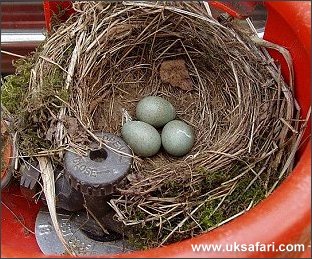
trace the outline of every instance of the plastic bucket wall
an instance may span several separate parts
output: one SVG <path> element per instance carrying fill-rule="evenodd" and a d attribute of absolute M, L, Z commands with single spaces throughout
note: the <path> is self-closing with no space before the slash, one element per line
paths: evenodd
<path fill-rule="evenodd" d="M 12 157 L 13 148 L 12 143 L 12 139 L 10 135 L 9 134 L 7 138 L 1 139 L 1 156 L 2 154 L 1 161 L 1 188 L 4 188 L 9 182 L 12 177 L 12 171 L 10 170 L 10 166 L 12 161 L 11 157 Z M 3 132 L 7 131 L 7 126 L 5 121 L 1 119 L 1 133 L 3 130 Z"/>
<path fill-rule="evenodd" d="M 263 244 L 274 242 L 276 247 L 280 244 L 309 244 L 311 232 L 311 145 L 309 138 L 298 152 L 296 167 L 290 175 L 270 196 L 248 212 L 232 221 L 212 231 L 187 240 L 164 247 L 143 251 L 139 251 L 129 254 L 113 255 L 117 257 L 253 257 L 288 257 L 311 256 L 310 248 L 306 247 L 305 253 L 293 252 L 268 252 L 254 251 L 246 252 L 242 251 L 230 252 L 193 252 L 191 244 L 255 244 L 259 242 Z M 310 88 L 311 78 L 310 73 L 311 65 L 310 61 L 311 13 L 311 2 L 264 2 L 268 12 L 268 20 L 265 35 L 266 39 L 284 46 L 290 51 L 294 61 L 296 97 L 302 109 L 302 116 L 305 117 L 309 108 L 311 100 L 310 95 Z M 35 219 L 40 205 L 29 204 L 23 197 L 19 196 L 18 188 L 13 185 L 2 192 L 2 200 L 6 205 L 2 204 L 1 251 L 2 257 L 49 257 L 42 254 L 33 235 L 24 230 L 19 220 L 33 231 Z M 280 55 L 272 51 L 272 57 L 280 60 L 283 65 L 282 72 L 287 79 L 288 70 Z M 309 126 L 305 134 L 305 139 L 309 136 L 311 130 Z M 6 206 L 13 210 L 15 217 Z"/>

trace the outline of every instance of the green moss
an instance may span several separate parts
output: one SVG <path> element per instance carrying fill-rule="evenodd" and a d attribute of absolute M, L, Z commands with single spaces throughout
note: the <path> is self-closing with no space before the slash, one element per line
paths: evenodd
<path fill-rule="evenodd" d="M 151 224 L 147 224 L 144 226 L 138 225 L 131 227 L 127 227 L 129 228 L 125 231 L 128 233 L 128 241 L 130 245 L 136 249 L 140 250 L 144 250 L 154 246 L 157 245 L 157 230 L 155 230 Z"/>
<path fill-rule="evenodd" d="M 38 59 L 40 51 L 40 46 L 37 51 L 27 58 L 18 60 L 14 64 L 16 70 L 14 75 L 10 75 L 4 78 L 4 82 L 1 88 L 1 102 L 8 110 L 14 119 L 13 131 L 18 132 L 18 143 L 20 151 L 27 155 L 35 154 L 40 150 L 50 148 L 52 143 L 45 139 L 46 130 L 50 127 L 50 121 L 51 115 L 50 111 L 57 115 L 59 111 L 59 107 L 63 105 L 62 100 L 68 102 L 70 96 L 68 90 L 64 89 L 65 74 L 61 69 L 51 64 L 47 64 L 45 68 L 47 71 L 43 72 L 45 76 L 42 78 L 43 82 L 41 88 L 36 91 L 29 91 L 29 86 L 31 71 Z"/>
<path fill-rule="evenodd" d="M 178 197 L 181 193 L 181 187 L 183 190 L 183 186 L 179 183 L 171 180 L 168 180 L 164 185 L 164 190 L 167 190 L 167 192 L 163 193 L 157 193 L 157 197 Z"/>
<path fill-rule="evenodd" d="M 26 128 L 21 131 L 20 132 L 20 138 L 19 145 L 20 149 L 29 155 L 33 155 L 39 153 L 37 152 L 43 149 L 48 149 L 50 143 L 42 138 L 40 138 L 35 130 L 31 128 L 27 129 Z"/>
<path fill-rule="evenodd" d="M 23 101 L 27 91 L 30 79 L 31 69 L 33 66 L 34 58 L 27 58 L 25 59 L 21 59 L 14 62 L 14 66 L 16 67 L 16 73 L 13 75 L 9 75 L 4 78 L 4 82 L 1 88 L 1 103 L 7 108 L 9 112 L 15 114 L 22 108 L 26 108 L 23 105 Z"/>
<path fill-rule="evenodd" d="M 68 90 L 64 89 L 60 89 L 57 93 L 57 96 L 62 100 L 66 102 L 69 102 L 70 98 L 70 95 Z"/>
<path fill-rule="evenodd" d="M 254 174 L 250 172 L 243 177 L 239 178 L 232 193 L 226 196 L 223 201 L 221 197 L 215 200 L 210 200 L 199 209 L 193 216 L 196 221 L 189 219 L 168 239 L 166 243 L 171 243 L 185 239 L 201 233 L 200 229 L 196 227 L 197 222 L 204 231 L 216 226 L 230 217 L 247 209 L 251 203 L 255 205 L 265 197 L 265 192 L 262 180 L 258 179 L 245 191 L 254 177 Z M 132 233 L 130 239 L 133 246 L 139 249 L 147 249 L 156 246 L 171 232 L 172 228 L 182 221 L 190 212 L 191 208 L 187 208 L 185 212 L 174 218 L 168 222 L 164 223 L 160 232 L 158 227 L 151 223 L 140 226 L 133 226 L 131 229 Z M 223 171 L 208 171 L 203 167 L 196 168 L 196 172 L 201 174 L 203 180 L 198 182 L 196 186 L 192 185 L 193 190 L 203 194 L 217 187 L 220 187 L 222 183 L 240 174 L 245 169 L 243 164 L 234 164 L 232 170 L 227 172 Z M 157 190 L 153 195 L 159 197 L 178 197 L 182 193 L 189 193 L 185 191 L 189 188 L 190 195 L 193 191 L 187 184 L 188 180 L 184 178 L 183 182 L 171 181 L 167 181 L 162 192 Z M 144 220 L 148 216 L 142 210 L 134 210 L 136 220 Z M 195 199 L 195 197 L 190 196 L 190 199 Z"/>
<path fill-rule="evenodd" d="M 205 192 L 213 189 L 218 187 L 224 182 L 228 180 L 234 175 L 228 172 L 220 171 L 208 171 L 206 168 L 202 167 L 197 167 L 195 171 L 203 175 L 203 180 L 200 184 L 200 188 L 202 193 L 206 193 Z"/>
<path fill-rule="evenodd" d="M 250 175 L 245 177 L 239 182 L 238 182 L 236 187 L 232 194 L 228 196 L 224 203 L 223 210 L 226 211 L 226 216 L 229 217 L 234 215 L 242 211 L 247 209 L 251 202 L 253 202 L 253 207 L 263 199 L 265 198 L 265 190 L 260 180 L 256 180 L 249 188 L 247 191 L 246 189 L 255 175 L 251 174 Z"/>
<path fill-rule="evenodd" d="M 49 88 L 54 89 L 63 89 L 64 80 L 63 75 L 63 71 L 59 68 L 55 68 L 52 73 L 50 73 L 45 77 L 43 81 L 43 84 L 48 90 Z"/>
<path fill-rule="evenodd" d="M 27 104 L 27 110 L 32 112 L 41 108 L 46 105 L 51 106 L 52 103 L 58 106 L 63 104 L 62 102 L 54 96 L 59 96 L 60 98 L 64 97 L 67 101 L 69 97 L 68 91 L 64 87 L 64 83 L 63 72 L 58 68 L 54 68 L 51 72 L 47 73 L 43 79 L 43 83 L 42 88 L 38 91 L 30 94 L 25 100 Z"/>
<path fill-rule="evenodd" d="M 217 171 L 215 172 L 209 172 L 205 173 L 205 178 L 203 184 L 205 184 L 208 189 L 212 189 L 218 187 L 222 183 L 229 179 L 229 174 L 224 173 L 226 172 Z"/>
<path fill-rule="evenodd" d="M 218 210 L 214 211 L 217 206 L 219 201 L 214 200 L 212 201 L 207 203 L 203 208 L 200 213 L 200 223 L 201 227 L 205 230 L 209 229 L 209 228 L 214 226 L 221 222 L 225 219 L 223 212 L 221 209 L 216 209 Z"/>

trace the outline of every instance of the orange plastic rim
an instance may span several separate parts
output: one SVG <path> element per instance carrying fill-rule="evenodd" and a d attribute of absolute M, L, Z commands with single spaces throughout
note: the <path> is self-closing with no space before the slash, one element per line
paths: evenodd
<path fill-rule="evenodd" d="M 3 166 L 2 170 L 1 171 L 1 187 L 2 185 L 5 187 L 9 181 L 11 177 L 10 164 L 11 159 L 12 155 L 12 149 L 13 151 L 12 145 L 12 141 L 10 135 L 6 135 L 3 143 L 0 144 L 3 145 L 3 152 L 1 155 L 1 162 Z M 1 122 L 1 128 L 7 128 L 6 124 L 2 119 Z"/>
<path fill-rule="evenodd" d="M 194 253 L 191 248 L 191 244 L 232 244 L 236 243 L 243 244 L 254 244 L 258 242 L 265 244 L 274 242 L 276 246 L 280 244 L 309 244 L 311 232 L 311 143 L 309 139 L 302 147 L 298 154 L 296 167 L 286 180 L 266 199 L 249 211 L 232 221 L 212 231 L 187 240 L 163 247 L 142 251 L 138 251 L 128 254 L 112 255 L 116 257 L 227 257 L 289 257 L 312 256 L 307 246 L 304 254 L 293 252 L 267 252 L 255 251 L 245 252 L 241 251 L 233 252 L 200 252 Z M 290 51 L 293 58 L 295 75 L 295 95 L 302 109 L 302 117 L 306 115 L 310 106 L 310 87 L 311 79 L 310 72 L 311 66 L 310 62 L 311 14 L 311 2 L 264 2 L 268 12 L 268 19 L 265 34 L 266 39 L 284 46 Z M 32 234 L 25 235 L 25 231 L 7 208 L 2 206 L 1 255 L 5 257 L 48 257 L 41 253 Z M 34 230 L 35 216 L 40 206 L 27 203 L 22 197 L 12 196 L 12 192 L 17 192 L 16 188 L 13 186 L 6 191 L 2 192 L 2 199 L 4 203 L 14 209 L 15 213 L 23 216 L 25 225 Z M 287 78 L 287 69 L 284 62 L 278 53 L 271 51 L 272 57 L 281 60 L 283 74 Z M 310 136 L 311 129 L 310 124 L 305 134 L 305 138 Z"/>

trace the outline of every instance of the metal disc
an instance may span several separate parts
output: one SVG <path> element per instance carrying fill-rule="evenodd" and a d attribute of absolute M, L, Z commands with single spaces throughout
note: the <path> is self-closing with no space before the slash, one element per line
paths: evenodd
<path fill-rule="evenodd" d="M 79 229 L 79 225 L 75 223 L 74 218 L 78 213 L 72 214 L 74 213 L 63 211 L 57 213 L 57 217 L 60 228 L 64 238 L 76 255 L 99 255 L 130 252 L 131 249 L 125 240 L 121 240 L 106 242 L 102 242 L 96 241 L 90 238 Z M 47 255 L 65 255 L 65 249 L 57 236 L 55 229 L 54 229 L 50 215 L 47 209 L 43 208 L 38 213 L 35 226 L 35 233 L 37 242 L 42 252 Z"/>

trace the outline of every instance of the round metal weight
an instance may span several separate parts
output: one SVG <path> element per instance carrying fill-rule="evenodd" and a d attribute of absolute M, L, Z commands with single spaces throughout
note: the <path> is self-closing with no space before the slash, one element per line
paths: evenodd
<path fill-rule="evenodd" d="M 130 247 L 127 245 L 125 240 L 120 240 L 105 242 L 96 241 L 88 237 L 81 229 L 81 222 L 74 218 L 79 217 L 79 213 L 72 214 L 74 213 L 63 211 L 57 213 L 58 222 L 63 236 L 71 249 L 75 254 L 80 256 L 84 255 L 86 256 L 104 254 L 123 253 L 131 251 Z M 65 249 L 58 237 L 53 226 L 50 215 L 47 209 L 43 207 L 39 212 L 36 219 L 35 230 L 36 239 L 41 251 L 47 255 L 65 255 Z"/>
<path fill-rule="evenodd" d="M 103 141 L 109 147 L 103 146 L 101 148 L 97 142 L 92 142 L 90 146 L 92 149 L 87 156 L 82 156 L 70 151 L 65 152 L 64 161 L 65 175 L 72 187 L 86 195 L 101 196 L 111 194 L 116 184 L 125 177 L 131 166 L 132 160 L 132 154 L 130 149 L 124 141 L 119 137 L 110 133 L 96 133 L 96 136 L 103 140 Z"/>

